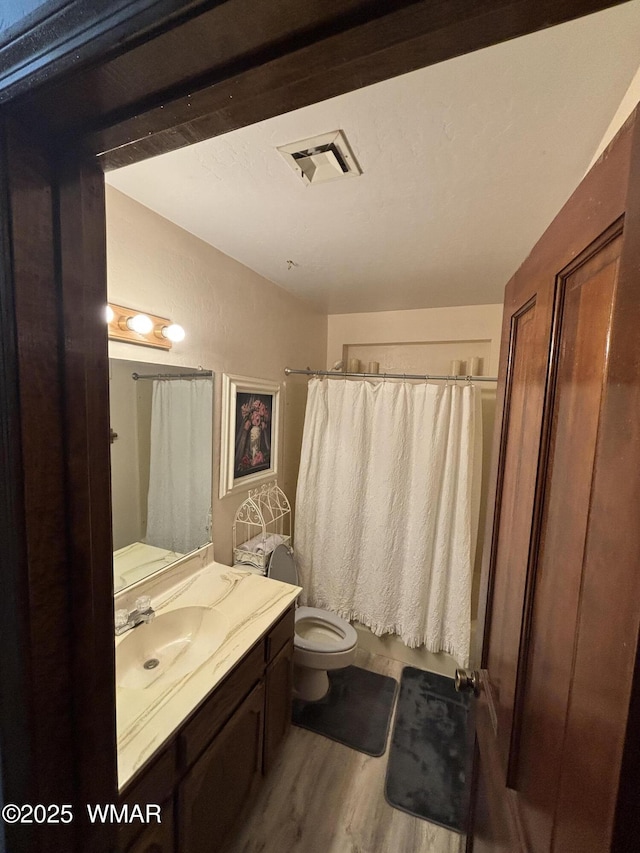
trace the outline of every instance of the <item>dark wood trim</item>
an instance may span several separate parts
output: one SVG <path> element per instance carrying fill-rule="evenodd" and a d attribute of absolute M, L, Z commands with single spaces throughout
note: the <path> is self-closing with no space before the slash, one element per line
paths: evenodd
<path fill-rule="evenodd" d="M 1 656 L 2 688 L 13 700 L 0 708 L 5 802 L 72 804 L 75 818 L 70 826 L 6 826 L 8 848 L 11 852 L 73 850 L 74 836 L 82 840 L 80 849 L 91 849 L 85 803 L 113 801 L 116 788 L 111 545 L 109 487 L 107 356 L 106 338 L 99 311 L 106 298 L 103 174 L 97 166 L 73 166 L 62 171 L 13 120 L 2 121 L 2 190 L 8 215 L 3 219 L 1 313 L 3 358 L 2 395 L 3 512 L 0 632 L 6 653 Z M 91 839 L 108 834 L 110 827 L 91 827 Z"/>
<path fill-rule="evenodd" d="M 165 24 L 184 9 L 195 10 L 203 5 L 203 0 L 111 0 L 91 0 L 91 14 L 87 16 L 87 0 L 46 0 L 29 15 L 0 32 L 0 102 L 16 97 L 31 87 L 86 63 L 115 47 L 122 50 L 133 33 L 138 37 L 152 26 L 156 32 L 160 21 Z"/>
<path fill-rule="evenodd" d="M 397 0 L 383 5 L 375 0 L 335 0 L 330 4 L 310 4 L 295 0 L 280 0 L 277 6 L 256 7 L 252 0 L 229 0 L 154 36 L 131 40 L 134 47 L 41 88 L 20 99 L 19 116 L 26 122 L 37 116 L 33 127 L 65 150 L 82 138 L 85 153 L 102 157 L 105 168 L 113 168 L 208 138 L 367 85 L 611 6 L 600 0 L 571 0 L 560 5 L 554 0 Z"/>
<path fill-rule="evenodd" d="M 10 687 L 13 704 L 23 710 L 20 714 L 0 714 L 1 772 L 5 802 L 23 802 L 29 798 L 33 781 L 33 758 L 27 710 L 30 706 L 29 651 L 28 573 L 26 550 L 27 537 L 24 500 L 24 473 L 22 467 L 21 415 L 18 377 L 19 363 L 17 339 L 11 220 L 3 215 L 0 219 L 0 413 L 0 468 L 4 474 L 0 477 L 0 563 L 0 643 L 4 651 L 0 658 L 0 682 L 3 691 Z M 9 150 L 11 143 L 6 122 L 0 121 L 0 194 L 4 212 L 11 209 L 11 190 L 8 171 L 14 166 Z M 9 846 L 16 832 L 7 827 Z M 28 833 L 25 844 L 29 843 L 33 836 Z"/>
<path fill-rule="evenodd" d="M 7 354 L 6 401 L 18 397 L 18 409 L 8 413 L 8 451 L 14 453 L 7 470 L 9 497 L 14 526 L 3 529 L 11 551 L 2 571 L 2 608 L 8 607 L 7 622 L 2 619 L 4 645 L 2 691 L 13 698 L 0 706 L 5 802 L 75 803 L 75 767 L 73 740 L 70 591 L 73 579 L 69 573 L 65 520 L 67 505 L 65 484 L 60 332 L 55 249 L 56 242 L 51 163 L 14 122 L 3 122 L 5 204 L 9 214 L 11 244 L 3 264 L 3 296 L 12 302 L 3 307 L 3 320 L 12 348 Z M 50 829 L 6 825 L 8 848 L 13 851 L 73 849 L 73 824 Z M 6 654 L 9 671 L 4 670 Z"/>
<path fill-rule="evenodd" d="M 635 626 L 636 648 L 630 655 L 628 713 L 612 848 L 613 853 L 625 853 L 637 846 L 640 835 L 640 812 L 638 808 L 640 739 L 640 608 L 640 574 L 637 569 L 637 556 L 640 551 L 640 527 L 637 523 L 637 514 L 640 503 L 640 480 L 637 469 L 629 466 L 627 455 L 640 447 L 640 427 L 637 416 L 640 406 L 640 354 L 637 347 L 638 333 L 637 312 L 640 290 L 640 156 L 640 108 L 636 108 L 634 133 L 631 145 L 629 185 L 632 189 L 626 199 L 624 258 L 620 270 L 620 282 L 628 279 L 635 284 L 627 289 L 627 300 L 617 300 L 612 321 L 612 331 L 624 336 L 629 342 L 627 352 L 609 364 L 610 397 L 606 402 L 607 413 L 602 425 L 600 438 L 606 457 L 599 460 L 599 465 L 612 484 L 621 483 L 626 495 L 624 517 L 617 519 L 617 523 L 627 538 L 628 554 L 636 554 L 634 569 L 627 564 L 627 575 L 635 578 L 635 586 L 630 591 L 629 600 Z M 613 438 L 616 424 L 625 423 L 629 446 L 622 452 Z M 617 614 L 617 618 L 629 618 L 628 614 Z M 635 381 L 629 382 L 629 376 L 635 377 Z"/>
<path fill-rule="evenodd" d="M 108 351 L 102 306 L 107 302 L 104 176 L 96 164 L 69 164 L 59 166 L 57 185 L 57 212 L 59 220 L 59 255 L 61 288 L 59 308 L 63 337 L 64 374 L 63 379 L 64 405 L 65 470 L 68 504 L 66 519 L 73 582 L 69 591 L 72 611 L 72 655 L 75 717 L 74 724 L 79 768 L 77 797 L 81 804 L 111 802 L 117 789 L 115 707 L 115 673 L 112 608 L 103 605 L 113 601 L 109 431 Z M 82 831 L 84 848 L 93 850 L 96 827 L 88 822 L 84 810 L 76 821 L 76 828 Z M 100 773 L 92 767 L 96 756 L 100 756 Z M 98 835 L 104 837 L 106 828 L 100 825 Z"/>
<path fill-rule="evenodd" d="M 178 0 L 114 0 L 112 19 L 92 20 L 79 41 L 63 19 L 40 21 L 36 42 L 49 46 L 14 73 L 24 42 L 4 45 L 0 52 L 13 77 L 0 82 L 0 205 L 0 358 L 0 458 L 3 464 L 0 551 L 0 637 L 7 652 L 0 657 L 0 687 L 13 701 L 0 707 L 0 744 L 5 801 L 71 802 L 80 812 L 87 800 L 116 801 L 113 654 L 105 342 L 98 319 L 105 300 L 104 221 L 101 169 L 131 162 L 486 46 L 620 3 L 588 0 L 393 0 L 281 1 L 267 4 L 236 0 L 186 3 Z M 70 829 L 7 828 L 10 853 L 107 852 L 111 833 L 91 835 L 79 821 Z M 91 7 L 100 14 L 107 4 L 102 0 Z M 73 0 L 65 5 L 77 12 L 81 4 Z"/>
<path fill-rule="evenodd" d="M 534 11 L 529 2 L 474 2 L 458 1 L 445 3 L 420 2 L 403 9 L 392 8 L 388 13 L 338 33 L 337 21 L 327 35 L 324 27 L 321 32 L 287 45 L 283 55 L 260 54 L 224 68 L 156 94 L 145 106 L 145 112 L 127 110 L 110 116 L 108 128 L 99 127 L 85 137 L 86 153 L 97 155 L 107 171 L 218 135 L 368 85 L 510 39 L 573 17 L 570 3 L 538 2 Z M 597 11 L 595 3 L 589 11 Z"/>

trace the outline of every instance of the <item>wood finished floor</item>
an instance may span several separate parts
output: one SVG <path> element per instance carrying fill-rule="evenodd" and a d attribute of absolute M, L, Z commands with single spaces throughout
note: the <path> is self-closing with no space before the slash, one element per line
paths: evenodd
<path fill-rule="evenodd" d="M 228 853 L 459 853 L 461 836 L 446 829 L 414 817 L 389 806 L 384 796 L 384 784 L 388 752 L 378 758 L 370 757 L 309 731 L 292 726 L 278 761 L 267 778 L 256 802 Z M 403 663 L 358 650 L 355 664 L 361 667 L 400 679 Z"/>

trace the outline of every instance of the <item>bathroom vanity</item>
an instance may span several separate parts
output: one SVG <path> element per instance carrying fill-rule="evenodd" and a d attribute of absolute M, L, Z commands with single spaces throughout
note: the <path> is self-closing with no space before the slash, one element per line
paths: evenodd
<path fill-rule="evenodd" d="M 175 679 L 170 667 L 145 686 L 123 687 L 122 683 L 131 684 L 130 659 L 117 650 L 127 639 L 148 626 L 143 625 L 116 639 L 118 764 L 121 804 L 161 805 L 162 823 L 120 825 L 118 850 L 127 853 L 213 853 L 224 849 L 240 815 L 248 809 L 263 777 L 272 766 L 289 727 L 291 714 L 294 604 L 300 588 L 215 564 L 185 577 L 176 585 L 155 595 L 149 588 L 158 620 L 205 608 L 217 613 L 225 626 L 220 644 L 195 670 Z"/>

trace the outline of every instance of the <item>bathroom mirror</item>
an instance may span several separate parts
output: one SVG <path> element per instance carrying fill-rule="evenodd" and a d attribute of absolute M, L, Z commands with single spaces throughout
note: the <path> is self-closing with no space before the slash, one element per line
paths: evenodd
<path fill-rule="evenodd" d="M 116 592 L 169 565 L 188 553 L 211 542 L 212 471 L 213 373 L 199 369 L 113 359 L 109 360 L 111 466 L 114 588 Z"/>

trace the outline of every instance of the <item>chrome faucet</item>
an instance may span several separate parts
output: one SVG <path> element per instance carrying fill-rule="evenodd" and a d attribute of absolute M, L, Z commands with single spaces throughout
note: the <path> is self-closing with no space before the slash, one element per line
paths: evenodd
<path fill-rule="evenodd" d="M 115 611 L 115 634 L 120 635 L 136 627 L 141 624 L 150 622 L 155 616 L 155 612 L 151 606 L 151 598 L 148 596 L 139 596 L 135 602 L 135 609 L 129 611 L 125 609 Z"/>

